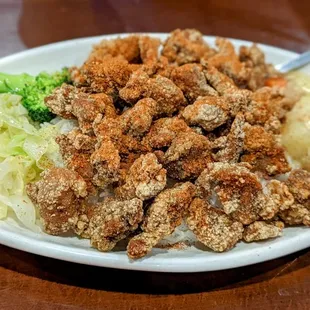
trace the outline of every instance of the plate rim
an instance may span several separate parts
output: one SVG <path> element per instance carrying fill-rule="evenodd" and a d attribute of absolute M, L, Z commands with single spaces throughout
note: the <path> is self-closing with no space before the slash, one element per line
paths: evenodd
<path fill-rule="evenodd" d="M 284 256 L 304 249 L 310 246 L 310 231 L 298 234 L 290 239 L 276 242 L 265 243 L 257 249 L 243 249 L 241 253 L 232 251 L 223 253 L 218 253 L 211 257 L 207 255 L 203 256 L 198 255 L 190 259 L 182 257 L 168 258 L 161 257 L 156 254 L 141 260 L 133 262 L 123 255 L 120 257 L 119 253 L 112 252 L 108 253 L 103 253 L 96 250 L 79 248 L 50 242 L 45 240 L 40 240 L 41 233 L 37 235 L 37 239 L 29 237 L 17 231 L 10 231 L 14 226 L 9 224 L 4 221 L 0 221 L 0 244 L 23 251 L 43 256 L 71 262 L 102 267 L 133 270 L 160 272 L 181 272 L 186 273 L 222 270 L 255 264 Z M 141 35 L 149 35 L 155 37 L 166 37 L 169 33 L 146 32 L 120 33 L 79 38 L 52 43 L 29 49 L 0 58 L 0 66 L 25 57 L 45 52 L 49 49 L 60 49 L 83 42 L 92 45 L 103 39 L 111 39 L 117 37 L 125 37 L 134 34 Z M 291 58 L 296 57 L 298 53 L 271 45 L 261 43 L 257 43 L 262 49 Z M 229 38 L 234 44 L 238 45 L 243 44 L 248 45 L 253 42 L 244 40 Z M 213 41 L 217 36 L 204 36 L 205 41 Z M 9 229 L 4 228 L 7 224 Z M 169 259 L 169 263 L 164 261 Z M 284 241 L 285 246 L 281 245 Z"/>

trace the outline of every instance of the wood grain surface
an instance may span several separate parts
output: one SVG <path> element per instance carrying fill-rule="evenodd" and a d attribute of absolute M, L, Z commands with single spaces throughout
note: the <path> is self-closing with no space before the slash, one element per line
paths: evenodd
<path fill-rule="evenodd" d="M 307 250 L 269 262 L 231 270 L 194 274 L 165 274 L 116 270 L 79 265 L 46 258 L 0 246 L 0 310 L 21 309 L 55 310 L 74 309 L 167 309 L 252 309 L 310 309 L 310 251 Z M 241 0 L 199 0 L 183 1 L 155 0 L 109 0 L 0 0 L 0 56 L 48 43 L 79 37 L 110 33 L 147 31 L 160 32 L 169 31 L 175 28 L 196 27 L 205 34 L 227 36 L 266 43 L 301 52 L 310 48 L 310 1 L 286 0 L 263 0 L 259 1 Z"/>

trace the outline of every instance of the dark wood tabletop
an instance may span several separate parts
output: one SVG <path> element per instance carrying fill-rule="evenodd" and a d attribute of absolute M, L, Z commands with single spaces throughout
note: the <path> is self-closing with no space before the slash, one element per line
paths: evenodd
<path fill-rule="evenodd" d="M 310 309 L 310 249 L 268 262 L 230 270 L 195 274 L 168 274 L 126 271 L 85 266 L 46 258 L 0 246 L 0 310 L 19 309 L 61 310 L 68 309 L 168 309 L 252 309 Z M 310 49 L 310 1 L 286 0 L 262 0 L 258 1 L 242 0 L 197 0 L 185 1 L 151 0 L 0 0 L 0 57 L 19 51 L 45 44 L 73 38 L 112 33 L 131 32 L 166 32 L 176 28 L 196 27 L 205 34 L 233 37 L 275 45 L 299 52 Z"/>

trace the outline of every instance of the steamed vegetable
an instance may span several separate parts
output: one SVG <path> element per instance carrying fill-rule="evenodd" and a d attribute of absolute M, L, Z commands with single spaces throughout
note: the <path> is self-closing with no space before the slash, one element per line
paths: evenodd
<path fill-rule="evenodd" d="M 0 73 L 0 93 L 7 93 L 16 94 L 22 96 L 22 104 L 28 111 L 28 113 L 32 120 L 41 123 L 48 122 L 56 116 L 48 110 L 44 102 L 44 98 L 52 93 L 55 88 L 61 85 L 69 80 L 69 74 L 66 68 L 61 71 L 50 74 L 43 72 L 35 76 L 27 75 L 29 74 L 12 75 L 4 73 Z"/>
<path fill-rule="evenodd" d="M 27 110 L 20 104 L 21 100 L 20 96 L 8 94 L 0 94 L 0 219 L 6 217 L 8 210 L 12 210 L 20 221 L 27 227 L 33 230 L 39 229 L 35 224 L 36 216 L 36 211 L 34 206 L 28 197 L 25 191 L 25 185 L 38 179 L 42 170 L 54 165 L 61 165 L 62 163 L 58 146 L 54 139 L 60 131 L 64 132 L 64 129 L 68 131 L 72 129 L 71 122 L 68 126 L 68 120 L 60 121 L 54 124 L 46 123 L 40 126 L 33 125 L 28 116 Z"/>

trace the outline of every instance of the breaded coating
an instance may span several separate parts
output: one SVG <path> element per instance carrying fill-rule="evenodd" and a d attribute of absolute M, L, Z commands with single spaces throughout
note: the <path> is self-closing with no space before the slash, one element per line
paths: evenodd
<path fill-rule="evenodd" d="M 146 98 L 150 98 L 154 99 L 157 103 L 157 114 L 163 116 L 167 115 L 170 116 L 179 109 L 187 104 L 187 102 L 180 88 L 179 88 L 170 80 L 160 75 L 155 76 L 157 77 L 152 78 L 143 70 L 137 70 L 131 75 L 129 80 L 125 87 L 120 90 L 119 94 L 121 98 L 127 102 L 132 104 L 136 103 L 139 99 Z"/>
<path fill-rule="evenodd" d="M 72 102 L 74 98 L 76 98 L 79 93 L 79 90 L 75 87 L 67 84 L 63 84 L 62 86 L 55 88 L 51 95 L 45 97 L 44 102 L 45 100 L 45 105 L 49 108 L 51 112 L 66 119 L 70 119 L 74 117 L 72 113 Z"/>
<path fill-rule="evenodd" d="M 94 131 L 98 141 L 109 139 L 113 143 L 115 147 L 119 152 L 121 154 L 128 155 L 131 151 L 138 152 L 145 150 L 145 149 L 142 145 L 139 140 L 129 134 L 125 134 L 125 128 L 123 127 L 124 123 L 122 122 L 120 118 L 110 118 L 106 117 L 98 116 L 95 120 L 93 124 Z"/>
<path fill-rule="evenodd" d="M 140 57 L 142 61 L 142 63 L 148 66 L 155 66 L 159 58 L 159 49 L 161 42 L 159 39 L 150 37 L 148 36 L 140 36 L 139 39 L 138 43 L 140 52 Z"/>
<path fill-rule="evenodd" d="M 264 86 L 266 79 L 272 76 L 279 76 L 279 73 L 275 70 L 273 66 L 265 63 L 265 55 L 256 44 L 251 45 L 253 46 L 248 47 L 244 46 L 240 47 L 239 58 L 241 62 L 245 63 L 246 67 L 250 69 L 250 77 L 248 81 L 248 88 L 254 91 Z"/>
<path fill-rule="evenodd" d="M 98 44 L 93 46 L 93 48 L 87 60 L 88 62 L 93 61 L 100 61 L 105 60 L 108 56 L 115 57 L 119 57 L 131 63 L 136 63 L 139 59 L 140 55 L 139 40 L 138 36 L 132 35 L 134 36 L 130 36 L 123 38 L 118 38 L 110 40 L 103 40 Z"/>
<path fill-rule="evenodd" d="M 26 189 L 28 195 L 34 204 L 38 206 L 41 220 L 44 230 L 48 233 L 54 235 L 58 235 L 66 232 L 73 228 L 78 219 L 78 208 L 81 202 L 81 198 L 87 196 L 87 186 L 82 177 L 75 172 L 62 168 L 52 168 L 43 172 L 39 181 L 27 185 Z"/>
<path fill-rule="evenodd" d="M 231 126 L 230 132 L 226 137 L 222 137 L 222 145 L 217 145 L 220 149 L 214 157 L 216 161 L 232 163 L 236 163 L 238 162 L 243 151 L 244 145 L 244 140 L 245 134 L 244 130 L 245 122 L 243 114 L 239 113 L 235 118 Z M 219 143 L 219 141 L 216 142 Z"/>
<path fill-rule="evenodd" d="M 227 103 L 223 97 L 207 96 L 196 100 L 193 104 L 189 105 L 185 108 L 181 114 L 189 126 L 196 125 L 201 126 L 204 130 L 208 131 L 212 131 L 223 124 L 228 120 L 229 116 L 229 109 Z"/>
<path fill-rule="evenodd" d="M 254 126 L 246 125 L 245 128 L 244 151 L 244 155 L 242 155 L 241 160 L 243 162 L 247 162 L 252 165 L 253 171 L 257 171 L 264 175 L 271 175 L 282 174 L 290 171 L 290 167 L 285 156 L 284 149 L 276 140 L 274 135 L 264 130 L 264 128 L 260 126 Z"/>
<path fill-rule="evenodd" d="M 217 91 L 208 84 L 204 75 L 202 66 L 198 64 L 185 64 L 172 70 L 170 78 L 182 91 L 187 100 L 192 104 L 198 97 L 203 96 L 216 96 L 218 95 Z"/>
<path fill-rule="evenodd" d="M 111 97 L 104 94 L 94 94 L 90 95 L 86 94 L 78 94 L 72 101 L 72 113 L 78 120 L 79 126 L 83 133 L 90 134 L 93 132 L 92 124 L 98 114 L 103 114 L 107 111 L 109 115 L 113 110 L 116 117 L 115 107 L 114 109 L 113 101 Z"/>
<path fill-rule="evenodd" d="M 79 87 L 86 86 L 87 84 L 86 78 L 85 77 L 81 72 L 80 68 L 75 66 L 69 68 L 70 78 L 74 86 Z"/>
<path fill-rule="evenodd" d="M 288 188 L 284 183 L 277 180 L 272 180 L 268 182 L 266 189 L 267 192 L 265 208 L 260 212 L 260 216 L 265 220 L 270 220 L 277 216 L 278 212 L 286 210 L 290 208 L 294 203 L 294 197 L 290 192 Z"/>
<path fill-rule="evenodd" d="M 291 172 L 286 182 L 286 186 L 287 185 L 289 190 L 292 194 L 297 203 L 301 204 L 310 210 L 310 172 L 300 169 L 296 169 Z"/>
<path fill-rule="evenodd" d="M 93 168 L 90 162 L 90 157 L 95 148 L 96 141 L 95 137 L 93 137 L 83 134 L 79 129 L 75 129 L 70 132 L 66 134 L 61 135 L 56 138 L 56 142 L 58 143 L 62 157 L 67 168 L 76 172 L 84 179 L 87 184 L 87 191 L 90 193 L 95 191 L 93 184 Z"/>
<path fill-rule="evenodd" d="M 160 75 L 169 79 L 171 79 L 172 73 L 176 68 L 178 68 L 177 64 L 171 63 L 170 64 L 167 58 L 168 57 L 160 56 L 157 63 L 156 63 L 155 67 L 152 68 L 152 70 L 150 70 L 150 73 Z"/>
<path fill-rule="evenodd" d="M 276 180 L 270 180 L 267 185 L 268 190 L 270 194 L 270 196 L 275 202 L 278 206 L 279 210 L 285 210 L 289 208 L 293 205 L 294 201 L 294 197 L 290 191 L 289 190 L 288 186 L 283 182 Z"/>
<path fill-rule="evenodd" d="M 164 189 L 166 185 L 166 171 L 158 161 L 156 157 L 153 153 L 149 153 L 145 155 L 141 155 L 138 159 L 136 159 L 129 169 L 127 174 L 125 178 L 125 183 L 121 186 L 115 189 L 116 196 L 122 199 L 130 199 L 136 197 L 145 200 L 154 197 L 160 193 Z"/>
<path fill-rule="evenodd" d="M 129 242 L 127 249 L 128 256 L 133 259 L 140 258 L 148 254 L 151 250 L 160 240 L 174 232 L 176 227 L 180 225 L 183 218 L 195 194 L 195 188 L 193 184 L 189 182 L 177 184 L 172 188 L 162 191 L 155 199 L 148 210 L 142 225 L 142 233 L 132 238 Z"/>
<path fill-rule="evenodd" d="M 280 88 L 275 88 L 263 87 L 256 91 L 257 92 L 252 93 L 250 102 L 246 110 L 245 116 L 247 121 L 248 122 L 253 125 L 260 125 L 265 127 L 265 129 L 270 129 L 270 131 L 276 133 L 276 134 L 280 133 L 281 124 L 286 114 L 292 107 L 292 103 L 298 101 L 293 96 L 289 96 L 285 95 L 285 90 Z M 274 122 L 277 122 L 276 125 L 273 125 Z"/>
<path fill-rule="evenodd" d="M 172 63 L 176 62 L 179 66 L 180 65 L 188 63 L 199 62 L 201 57 L 203 57 L 210 49 L 206 42 L 203 39 L 202 34 L 198 31 L 194 29 L 187 29 L 183 30 L 177 29 L 173 31 L 165 42 L 163 47 L 162 54 L 164 56 Z"/>
<path fill-rule="evenodd" d="M 126 238 L 129 234 L 137 229 L 139 224 L 143 218 L 143 205 L 142 201 L 136 198 L 130 200 L 120 201 L 113 198 L 106 198 L 102 203 L 98 203 L 94 209 L 93 215 L 90 219 L 89 226 L 89 232 L 91 241 L 91 245 L 101 251 L 106 252 L 112 250 L 119 241 Z"/>
<path fill-rule="evenodd" d="M 126 110 L 120 117 L 121 126 L 124 128 L 125 133 L 135 137 L 139 137 L 143 136 L 147 132 L 148 132 L 152 124 L 153 118 L 156 114 L 157 110 L 157 105 L 156 101 L 150 98 L 145 98 L 138 101 L 133 107 Z"/>
<path fill-rule="evenodd" d="M 96 205 L 90 200 L 92 199 L 87 200 L 88 196 L 86 199 L 82 201 L 78 209 L 78 219 L 76 223 L 73 228 L 74 233 L 78 235 L 79 237 L 83 238 L 90 239 L 90 235 L 91 231 L 89 226 L 90 220 L 93 216 Z"/>
<path fill-rule="evenodd" d="M 239 88 L 237 87 L 233 81 L 233 80 L 223 73 L 221 73 L 218 69 L 213 66 L 206 64 L 204 67 L 203 71 L 205 75 L 207 81 L 221 96 L 231 94 L 238 92 Z"/>
<path fill-rule="evenodd" d="M 181 180 L 190 179 L 198 177 L 200 174 L 207 166 L 211 162 L 213 162 L 210 149 L 211 149 L 210 142 L 205 136 L 193 132 L 187 133 L 181 133 L 176 136 L 173 141 L 171 145 L 165 153 L 162 159 L 164 166 L 167 170 L 170 177 L 174 179 Z"/>
<path fill-rule="evenodd" d="M 160 149 L 169 146 L 177 135 L 182 132 L 186 133 L 193 132 L 193 131 L 183 120 L 176 117 L 170 118 L 162 118 L 154 122 L 146 136 L 144 137 L 143 142 L 144 145 L 147 145 L 154 149 Z"/>
<path fill-rule="evenodd" d="M 238 88 L 234 82 L 226 75 L 218 70 L 214 67 L 207 64 L 204 67 L 204 72 L 207 82 L 218 92 L 220 96 L 224 96 L 227 101 L 229 105 L 230 115 L 234 116 L 241 112 L 245 111 L 251 99 L 252 92 L 248 90 Z"/>
<path fill-rule="evenodd" d="M 256 221 L 248 226 L 244 229 L 243 238 L 244 241 L 249 242 L 264 240 L 281 236 L 284 226 L 283 222 L 279 221 L 271 222 L 270 223 L 262 221 Z"/>
<path fill-rule="evenodd" d="M 226 251 L 234 247 L 237 242 L 242 238 L 243 226 L 240 222 L 233 220 L 221 210 L 213 207 L 207 202 L 199 198 L 195 198 L 190 205 L 186 221 L 188 226 L 194 233 L 197 237 L 198 240 L 208 247 L 217 252 L 221 252 Z"/>
<path fill-rule="evenodd" d="M 239 164 L 217 163 L 211 163 L 201 174 L 196 181 L 197 191 L 198 197 L 207 199 L 210 202 L 216 198 L 222 206 L 225 213 L 230 216 L 235 220 L 247 225 L 259 219 L 260 213 L 263 212 L 266 205 L 266 198 L 263 192 L 262 186 L 257 176 L 249 171 L 247 165 Z"/>
<path fill-rule="evenodd" d="M 293 204 L 290 208 L 279 212 L 278 214 L 281 219 L 288 225 L 300 225 L 302 224 L 306 226 L 310 226 L 310 213 L 309 209 L 304 206 L 300 204 Z"/>
<path fill-rule="evenodd" d="M 104 93 L 112 97 L 116 97 L 120 88 L 124 87 L 128 81 L 132 73 L 135 68 L 133 65 L 128 64 L 128 62 L 119 58 L 108 58 L 101 61 L 96 61 L 86 62 L 81 68 L 81 72 L 85 77 L 87 83 L 92 90 L 92 92 L 99 93 Z"/>
<path fill-rule="evenodd" d="M 119 177 L 120 161 L 120 157 L 119 152 L 112 142 L 108 139 L 101 141 L 100 145 L 92 154 L 90 158 L 91 163 L 94 171 L 94 176 L 93 181 L 97 186 L 104 187 L 112 183 L 117 181 Z"/>
<path fill-rule="evenodd" d="M 64 118 L 78 118 L 79 126 L 83 133 L 90 134 L 92 133 L 92 123 L 98 114 L 104 114 L 111 117 L 116 117 L 116 112 L 112 98 L 103 93 L 99 94 L 90 94 L 82 92 L 82 90 L 67 84 L 63 84 L 62 86 L 55 89 L 51 95 L 45 98 L 45 104 L 52 112 Z"/>
<path fill-rule="evenodd" d="M 206 60 L 202 59 L 202 62 L 206 61 L 209 65 L 215 67 L 222 72 L 232 79 L 239 87 L 247 86 L 248 81 L 250 77 L 250 71 L 244 63 L 240 62 L 239 58 L 235 51 L 233 44 L 227 39 L 218 37 L 216 40 L 216 44 L 218 48 L 218 52 L 214 55 Z"/>

